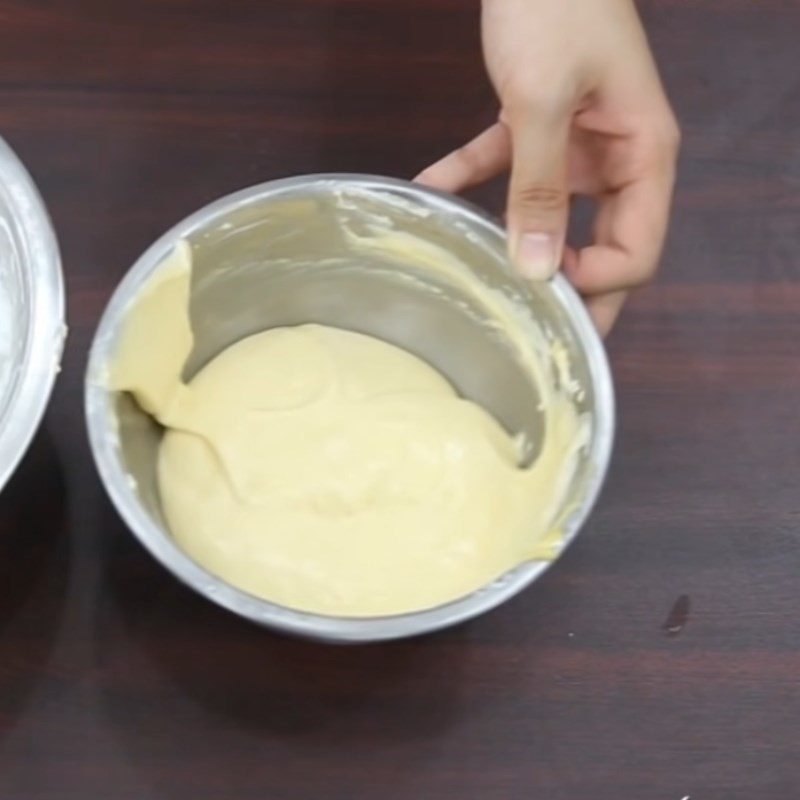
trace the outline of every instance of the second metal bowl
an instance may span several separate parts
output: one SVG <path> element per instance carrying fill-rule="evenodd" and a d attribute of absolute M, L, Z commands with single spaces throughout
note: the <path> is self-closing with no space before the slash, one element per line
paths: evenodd
<path fill-rule="evenodd" d="M 64 322 L 64 292 L 58 246 L 46 209 L 30 176 L 7 144 L 0 138 L 0 490 L 4 486 L 30 443 L 46 407 L 59 366 L 66 330 Z"/>

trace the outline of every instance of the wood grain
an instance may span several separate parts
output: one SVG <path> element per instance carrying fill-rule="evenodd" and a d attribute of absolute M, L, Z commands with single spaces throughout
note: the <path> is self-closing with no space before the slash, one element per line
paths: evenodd
<path fill-rule="evenodd" d="M 800 490 L 800 268 L 800 74 L 797 56 L 800 4 L 775 0 L 652 0 L 641 7 L 686 137 L 672 233 L 658 284 L 635 297 L 609 343 L 619 395 L 620 429 L 612 473 L 596 513 L 575 546 L 543 580 L 508 605 L 468 625 L 431 637 L 392 645 L 338 649 L 283 639 L 238 621 L 178 585 L 135 543 L 106 500 L 90 460 L 81 413 L 82 372 L 92 330 L 114 286 L 140 251 L 176 220 L 221 194 L 270 178 L 301 172 L 348 170 L 407 176 L 479 130 L 495 112 L 480 62 L 476 3 L 459 0 L 180 0 L 0 0 L 0 129 L 33 172 L 52 213 L 61 240 L 69 293 L 70 341 L 47 421 L 29 457 L 0 498 L 0 797 L 40 799 L 387 800 L 414 798 L 490 800 L 792 800 L 800 795 Z M 680 632 L 670 637 L 663 623 L 681 596 L 690 598 Z M 497 183 L 475 194 L 491 211 L 501 211 L 503 187 Z"/>

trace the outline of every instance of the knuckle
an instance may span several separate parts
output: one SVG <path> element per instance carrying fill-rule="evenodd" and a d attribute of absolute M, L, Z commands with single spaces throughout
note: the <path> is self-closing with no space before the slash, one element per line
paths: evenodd
<path fill-rule="evenodd" d="M 657 274 L 660 261 L 656 258 L 648 261 L 641 265 L 636 274 L 632 276 L 631 287 L 637 287 L 647 285 L 653 281 Z"/>
<path fill-rule="evenodd" d="M 660 140 L 665 148 L 671 155 L 676 155 L 680 148 L 682 136 L 680 128 L 676 119 L 671 113 L 662 125 L 660 133 Z"/>
<path fill-rule="evenodd" d="M 503 99 L 503 104 L 509 116 L 535 114 L 540 117 L 557 117 L 570 112 L 573 92 L 561 82 L 554 80 L 540 80 L 536 81 L 524 80 L 515 80 L 508 83 L 502 95 Z"/>
<path fill-rule="evenodd" d="M 664 116 L 652 125 L 650 132 L 650 139 L 653 156 L 658 161 L 670 166 L 674 165 L 679 152 L 681 141 L 681 132 L 677 121 L 671 112 L 667 112 Z"/>
<path fill-rule="evenodd" d="M 519 188 L 517 192 L 517 198 L 519 203 L 523 208 L 527 207 L 531 208 L 542 209 L 548 211 L 556 211 L 561 210 L 566 207 L 568 200 L 566 192 L 558 187 L 543 185 L 532 185 Z"/>

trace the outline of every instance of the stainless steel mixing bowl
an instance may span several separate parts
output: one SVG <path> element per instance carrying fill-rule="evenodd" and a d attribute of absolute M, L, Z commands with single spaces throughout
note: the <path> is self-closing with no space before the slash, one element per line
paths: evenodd
<path fill-rule="evenodd" d="M 7 144 L 0 137 L 0 490 L 4 486 L 30 443 L 46 406 L 59 365 L 66 330 L 64 324 L 64 294 L 59 253 L 55 236 L 43 202 L 29 175 Z"/>
<path fill-rule="evenodd" d="M 87 373 L 86 410 L 92 450 L 106 489 L 123 518 L 145 547 L 170 571 L 201 594 L 244 618 L 287 632 L 328 641 L 351 642 L 397 638 L 442 628 L 485 612 L 523 589 L 549 566 L 549 562 L 527 562 L 469 596 L 446 605 L 414 613 L 382 618 L 336 618 L 303 613 L 262 600 L 236 589 L 199 566 L 176 545 L 161 515 L 155 468 L 161 429 L 126 396 L 106 390 L 103 381 L 127 310 L 179 239 L 188 239 L 193 249 L 193 268 L 190 313 L 196 344 L 184 374 L 188 377 L 227 346 L 245 336 L 272 327 L 316 322 L 368 333 L 417 353 L 445 374 L 463 395 L 487 407 L 510 431 L 526 431 L 536 439 L 542 423 L 535 388 L 501 337 L 490 334 L 470 300 L 445 282 L 428 292 L 413 281 L 398 281 L 403 263 L 354 250 L 343 229 L 358 231 L 368 219 L 391 220 L 392 227 L 443 247 L 460 258 L 489 286 L 513 298 L 560 338 L 572 361 L 572 376 L 583 391 L 582 408 L 589 413 L 591 432 L 566 499 L 565 545 L 573 539 L 597 497 L 609 461 L 614 419 L 612 387 L 604 351 L 579 298 L 560 275 L 547 284 L 532 286 L 519 281 L 507 263 L 504 232 L 490 218 L 465 202 L 402 181 L 359 175 L 320 175 L 270 182 L 223 198 L 181 222 L 150 247 L 134 265 L 111 298 L 95 337 Z"/>

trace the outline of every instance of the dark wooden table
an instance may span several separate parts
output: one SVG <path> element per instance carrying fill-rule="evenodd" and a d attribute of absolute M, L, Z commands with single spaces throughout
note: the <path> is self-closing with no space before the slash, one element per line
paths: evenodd
<path fill-rule="evenodd" d="M 50 208 L 63 247 L 72 335 L 46 423 L 28 457 L 0 499 L 0 799 L 388 800 L 409 798 L 475 800 L 796 800 L 800 795 L 800 164 L 800 3 L 771 0 L 661 0 L 642 7 L 686 136 L 673 230 L 658 285 L 637 295 L 609 342 L 619 395 L 620 427 L 612 473 L 599 505 L 580 540 L 543 580 L 505 607 L 461 628 L 412 642 L 341 649 L 288 640 L 239 621 L 178 585 L 138 545 L 109 506 L 90 460 L 82 418 L 82 373 L 93 328 L 112 289 L 136 256 L 166 227 L 217 196 L 264 179 L 304 172 L 342 170 L 408 175 L 480 129 L 495 112 L 480 60 L 475 2 L 463 0 L 0 0 L 0 129 L 30 168 Z M 492 210 L 501 211 L 502 187 L 496 184 L 476 196 Z"/>

